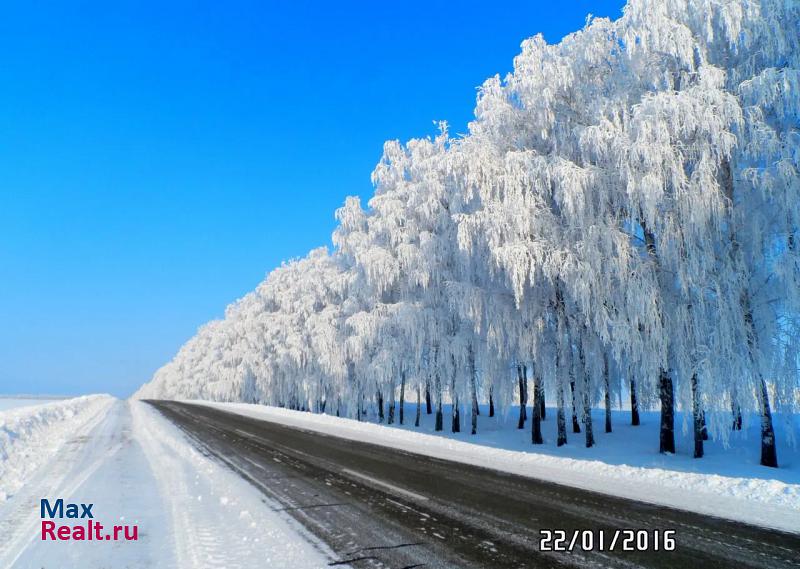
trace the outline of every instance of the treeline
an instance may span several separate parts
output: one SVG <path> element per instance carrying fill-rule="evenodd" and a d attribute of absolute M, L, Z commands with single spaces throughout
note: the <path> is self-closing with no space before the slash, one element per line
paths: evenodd
<path fill-rule="evenodd" d="M 638 408 L 661 408 L 660 451 L 675 452 L 675 407 L 691 410 L 697 458 L 708 436 L 726 438 L 751 411 L 761 418 L 761 464 L 778 466 L 771 409 L 796 410 L 798 387 L 800 159 L 800 6 L 783 0 L 631 0 L 619 20 L 593 19 L 583 29 L 550 46 L 538 36 L 524 42 L 511 74 L 484 82 L 467 136 L 451 137 L 444 122 L 437 137 L 388 143 L 372 177 L 376 190 L 366 209 L 353 197 L 338 211 L 333 253 L 321 248 L 272 272 L 255 291 L 228 308 L 225 319 L 205 325 L 138 395 L 152 397 L 187 397 L 256 402 L 358 418 L 373 412 L 382 420 L 405 422 L 403 401 L 412 399 L 435 415 L 436 429 L 477 431 L 481 402 L 489 404 L 489 413 L 521 402 L 519 424 L 530 418 L 532 443 L 540 445 L 545 396 L 555 402 L 558 446 L 567 442 L 568 431 L 581 432 L 585 446 L 594 446 L 591 408 L 601 403 L 606 408 L 605 429 L 611 431 L 610 402 L 623 394 L 631 400 L 631 423 L 638 424 Z M 454 405 L 445 426 L 444 402 Z"/>

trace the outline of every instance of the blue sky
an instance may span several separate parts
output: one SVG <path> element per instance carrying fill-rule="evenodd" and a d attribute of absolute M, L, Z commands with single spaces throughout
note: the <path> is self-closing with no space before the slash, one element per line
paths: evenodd
<path fill-rule="evenodd" d="M 623 1 L 567 2 L 504 1 L 452 3 L 428 0 L 397 3 L 337 2 L 22 2 L 5 5 L 0 24 L 0 393 L 46 393 L 75 394 L 100 391 L 126 397 L 165 363 L 202 323 L 221 316 L 226 305 L 255 287 L 270 269 L 317 246 L 330 243 L 334 211 L 350 194 L 371 195 L 370 173 L 379 158 L 383 141 L 434 134 L 433 119 L 448 119 L 454 133 L 464 132 L 472 114 L 476 88 L 487 76 L 509 72 L 521 40 L 541 31 L 551 43 L 583 25 L 587 14 L 617 17 Z"/>

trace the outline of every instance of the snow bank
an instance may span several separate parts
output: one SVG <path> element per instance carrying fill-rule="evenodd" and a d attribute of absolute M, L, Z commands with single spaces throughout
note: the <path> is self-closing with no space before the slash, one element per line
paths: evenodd
<path fill-rule="evenodd" d="M 598 445 L 592 449 L 582 448 L 582 435 L 570 435 L 572 444 L 557 450 L 553 444 L 544 445 L 535 452 L 496 447 L 518 447 L 531 449 L 529 430 L 519 431 L 505 424 L 498 428 L 498 420 L 481 415 L 481 427 L 484 432 L 473 438 L 469 435 L 433 434 L 346 419 L 253 404 L 191 401 L 243 415 L 358 441 L 363 441 L 421 454 L 550 481 L 604 493 L 793 532 L 800 533 L 800 485 L 796 468 L 775 470 L 746 464 L 731 466 L 742 458 L 734 452 L 697 460 L 684 456 L 664 456 L 652 451 L 644 462 L 638 449 L 639 439 L 647 439 L 647 446 L 652 448 L 657 421 L 645 415 L 643 427 L 632 428 L 617 421 L 616 434 L 597 433 Z M 724 475 L 699 470 L 703 468 L 728 472 Z M 552 456 L 557 452 L 564 454 L 572 453 L 581 457 Z M 545 429 L 554 425 L 554 419 L 542 423 Z M 756 447 L 757 439 L 750 438 L 748 445 Z M 789 457 L 796 459 L 797 450 Z"/>
<path fill-rule="evenodd" d="M 14 408 L 0 412 L 0 501 L 4 501 L 20 488 L 28 477 L 42 465 L 70 438 L 87 432 L 105 413 L 114 399 L 107 395 L 91 395 L 38 405 Z"/>

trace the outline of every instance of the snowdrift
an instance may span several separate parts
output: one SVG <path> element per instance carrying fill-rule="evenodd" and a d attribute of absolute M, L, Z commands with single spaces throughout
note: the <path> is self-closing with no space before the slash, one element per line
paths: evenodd
<path fill-rule="evenodd" d="M 51 456 L 76 433 L 85 432 L 89 426 L 103 416 L 114 400 L 110 395 L 89 395 L 61 401 L 28 407 L 22 407 L 0 412 L 0 501 L 4 501 L 20 488 L 31 474 L 48 461 Z"/>

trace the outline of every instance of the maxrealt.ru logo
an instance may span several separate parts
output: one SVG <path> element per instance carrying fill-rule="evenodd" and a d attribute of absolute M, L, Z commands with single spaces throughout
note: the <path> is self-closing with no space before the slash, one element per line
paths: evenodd
<path fill-rule="evenodd" d="M 40 510 L 42 520 L 41 531 L 41 538 L 44 542 L 48 540 L 59 541 L 138 541 L 138 525 L 114 525 L 104 532 L 106 526 L 94 520 L 93 503 L 69 503 L 65 504 L 63 499 L 59 498 L 52 503 L 47 499 L 41 499 Z M 58 524 L 53 519 L 86 520 L 84 524 Z"/>

